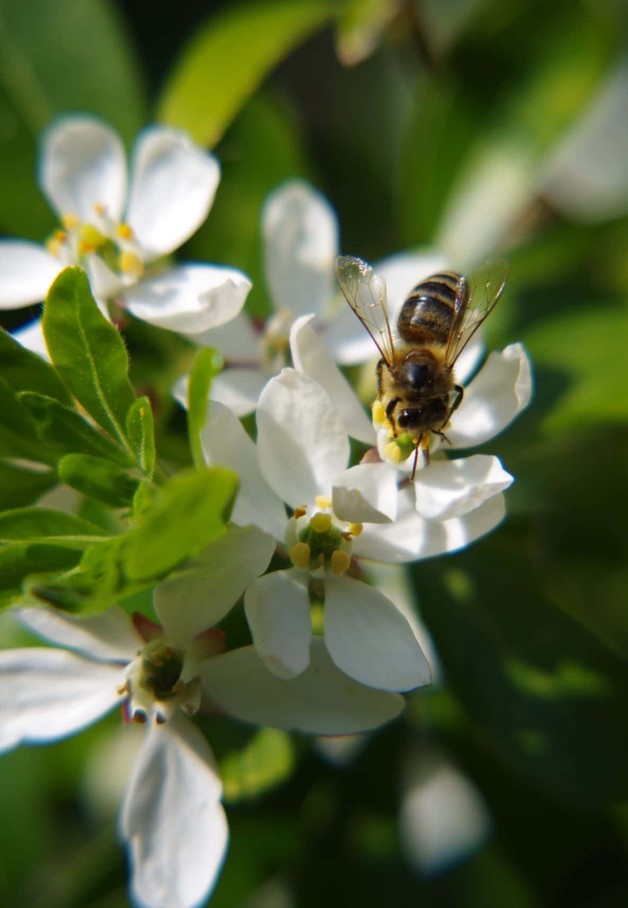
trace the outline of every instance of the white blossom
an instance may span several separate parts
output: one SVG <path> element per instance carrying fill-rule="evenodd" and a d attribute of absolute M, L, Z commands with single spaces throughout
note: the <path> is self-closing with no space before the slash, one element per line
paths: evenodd
<path fill-rule="evenodd" d="M 186 241 L 203 223 L 212 205 L 220 177 L 218 160 L 194 144 L 184 132 L 165 127 L 153 127 L 142 132 L 136 143 L 129 177 L 122 140 L 108 127 L 92 117 L 74 116 L 59 120 L 44 133 L 39 177 L 42 190 L 61 223 L 43 247 L 31 242 L 9 239 L 0 242 L 0 309 L 13 309 L 43 300 L 55 276 L 68 265 L 80 265 L 86 268 L 94 294 L 104 310 L 107 301 L 116 301 L 136 317 L 161 327 L 194 334 L 225 323 L 240 312 L 251 285 L 246 275 L 235 269 L 209 264 L 187 264 L 172 268 L 162 261 Z M 32 335 L 27 333 L 19 338 L 27 345 Z M 36 332 L 33 350 L 38 348 Z"/>

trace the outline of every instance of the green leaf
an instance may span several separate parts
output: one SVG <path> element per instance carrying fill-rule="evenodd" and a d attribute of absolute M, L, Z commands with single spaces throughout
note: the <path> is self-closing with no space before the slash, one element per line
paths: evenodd
<path fill-rule="evenodd" d="M 233 472 L 222 468 L 182 471 L 157 490 L 154 501 L 144 514 L 142 524 L 127 537 L 124 554 L 126 573 L 132 581 L 141 581 L 162 576 L 184 561 L 198 554 L 205 546 L 224 532 L 237 489 L 237 477 Z"/>
<path fill-rule="evenodd" d="M 0 361 L 2 365 L 2 377 L 15 392 L 32 391 L 54 398 L 62 404 L 71 405 L 72 399 L 65 386 L 58 376 L 54 368 L 40 356 L 25 348 L 8 333 L 0 328 Z"/>
<path fill-rule="evenodd" d="M 37 429 L 36 425 L 25 408 L 21 404 L 16 394 L 0 375 L 0 456 L 23 458 L 42 463 L 54 464 L 56 460 L 55 451 L 42 444 Z"/>
<path fill-rule="evenodd" d="M 127 417 L 127 430 L 130 441 L 135 451 L 137 463 L 148 477 L 152 477 L 154 471 L 156 454 L 155 447 L 154 424 L 152 408 L 149 398 L 145 396 L 137 399 L 129 411 Z"/>
<path fill-rule="evenodd" d="M 114 4 L 101 0 L 30 0 L 3 0 L 0 9 L 0 120 L 9 126 L 0 133 L 0 222 L 5 232 L 40 240 L 53 225 L 52 216 L 38 186 L 37 161 L 40 133 L 54 117 L 74 111 L 88 111 L 93 115 L 102 117 L 130 139 L 145 123 L 142 83 L 132 44 Z"/>
<path fill-rule="evenodd" d="M 30 574 L 52 571 L 66 570 L 75 566 L 80 559 L 80 550 L 60 544 L 45 544 L 26 542 L 17 542 L 0 546 L 0 590 L 6 599 L 20 594 L 23 580 Z"/>
<path fill-rule="evenodd" d="M 58 471 L 60 480 L 71 487 L 112 507 L 130 507 L 139 484 L 139 480 L 131 476 L 123 469 L 107 460 L 87 454 L 68 454 L 59 462 Z"/>
<path fill-rule="evenodd" d="M 221 761 L 220 772 L 224 788 L 225 799 L 231 803 L 258 796 L 287 779 L 294 768 L 294 749 L 289 735 L 281 730 L 266 728 L 258 731 L 251 741 L 239 751 L 230 753 Z"/>
<path fill-rule="evenodd" d="M 219 351 L 212 348 L 202 348 L 196 356 L 189 378 L 187 395 L 188 419 L 188 432 L 193 461 L 197 468 L 202 468 L 205 464 L 201 441 L 201 431 L 208 417 L 209 397 L 212 383 L 223 367 L 223 359 Z"/>
<path fill-rule="evenodd" d="M 31 503 L 57 484 L 57 476 L 55 472 L 50 470 L 41 471 L 28 469 L 0 459 L 0 509 L 20 507 Z"/>
<path fill-rule="evenodd" d="M 50 289 L 44 311 L 43 328 L 51 358 L 65 384 L 92 417 L 103 429 L 129 448 L 125 430 L 127 414 L 134 402 L 134 394 L 128 379 L 128 357 L 125 345 L 117 329 L 102 315 L 91 294 L 87 277 L 81 268 L 67 268 L 59 275 Z"/>
<path fill-rule="evenodd" d="M 56 450 L 65 453 L 81 453 L 94 455 L 111 460 L 123 466 L 134 466 L 134 460 L 126 451 L 96 429 L 74 410 L 62 405 L 58 401 L 40 394 L 29 392 L 23 392 L 18 399 L 28 412 L 36 424 L 39 436 L 44 444 L 51 446 Z"/>
<path fill-rule="evenodd" d="M 55 540 L 57 544 L 69 545 L 71 547 L 82 548 L 94 542 L 94 537 L 102 537 L 101 529 L 72 514 L 47 508 L 25 507 L 0 514 L 0 543 L 18 541 L 49 542 L 51 537 L 63 537 Z"/>
<path fill-rule="evenodd" d="M 236 114 L 271 70 L 301 42 L 331 19 L 335 6 L 324 0 L 301 0 L 296 4 L 288 0 L 268 0 L 262 4 L 255 2 L 240 3 L 213 17 L 195 35 L 176 66 L 166 86 L 158 107 L 158 120 L 168 125 L 185 129 L 200 143 L 211 147 L 216 143 Z"/>

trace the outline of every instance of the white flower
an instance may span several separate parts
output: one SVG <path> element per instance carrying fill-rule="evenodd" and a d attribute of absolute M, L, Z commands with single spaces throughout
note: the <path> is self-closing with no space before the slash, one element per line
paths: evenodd
<path fill-rule="evenodd" d="M 334 363 L 351 364 L 366 362 L 373 358 L 375 346 L 354 316 L 336 293 L 335 260 L 338 253 L 338 226 L 335 212 L 324 197 L 302 181 L 292 181 L 281 186 L 268 197 L 262 215 L 265 269 L 273 313 L 262 327 L 243 314 L 224 326 L 193 338 L 198 343 L 217 347 L 225 357 L 227 368 L 212 383 L 211 397 L 229 406 L 239 417 L 253 411 L 266 381 L 290 363 L 288 355 L 290 347 L 295 368 L 310 373 L 329 390 L 324 380 L 332 372 L 338 373 L 334 381 L 338 387 L 344 380 Z M 388 281 L 391 315 L 395 316 L 409 290 L 420 280 L 444 266 L 443 258 L 435 253 L 398 255 L 380 264 L 377 268 Z M 317 349 L 302 346 L 300 362 L 295 361 L 291 330 L 295 322 L 306 316 L 315 316 L 315 332 L 311 327 L 309 335 Z M 368 421 L 354 414 L 349 430 L 356 439 L 370 441 Z M 174 392 L 182 403 L 185 399 L 184 382 Z"/>
<path fill-rule="evenodd" d="M 62 223 L 43 248 L 32 242 L 16 240 L 0 241 L 0 309 L 13 309 L 43 300 L 55 276 L 67 265 L 80 264 L 87 270 L 93 292 L 101 304 L 116 300 L 135 316 L 161 327 L 187 333 L 201 332 L 230 320 L 240 311 L 251 285 L 247 277 L 236 269 L 198 264 L 159 268 L 150 264 L 172 253 L 194 233 L 205 220 L 213 202 L 220 176 L 218 161 L 193 143 L 184 132 L 164 127 L 152 127 L 138 137 L 128 179 L 124 148 L 117 134 L 94 118 L 74 116 L 57 121 L 44 135 L 40 173 L 41 188 Z"/>
<path fill-rule="evenodd" d="M 318 733 L 334 734 L 373 728 L 397 716 L 404 704 L 401 697 L 359 687 L 334 667 L 321 645 L 313 648 L 311 668 L 292 683 L 283 682 L 268 672 L 252 646 L 225 653 L 221 632 L 206 632 L 206 628 L 221 620 L 249 583 L 266 568 L 274 547 L 273 540 L 254 528 L 232 530 L 215 543 L 195 565 L 155 589 L 155 608 L 163 629 L 142 618 L 133 621 L 117 607 L 99 616 L 79 619 L 42 609 L 27 609 L 19 613 L 23 623 L 40 636 L 64 648 L 30 648 L 0 651 L 0 750 L 5 751 L 21 743 L 53 741 L 79 731 L 119 704 L 126 718 L 146 725 L 146 735 L 126 789 L 119 828 L 130 849 L 133 869 L 132 891 L 135 904 L 148 908 L 193 908 L 204 903 L 216 880 L 226 851 L 228 830 L 221 802 L 222 787 L 212 752 L 198 728 L 187 717 L 200 709 L 227 712 L 245 721 Z"/>
<path fill-rule="evenodd" d="M 307 668 L 312 637 L 308 584 L 312 576 L 324 587 L 324 635 L 329 652 L 337 666 L 362 683 L 388 690 L 406 690 L 429 682 L 429 666 L 406 619 L 386 596 L 352 576 L 359 558 L 393 562 L 410 561 L 461 548 L 496 525 L 503 516 L 503 496 L 496 494 L 470 512 L 439 520 L 426 519 L 417 512 L 410 490 L 397 491 L 398 472 L 384 464 L 364 464 L 348 469 L 349 441 L 340 415 L 325 390 L 309 376 L 288 368 L 268 383 L 261 396 L 257 412 L 258 441 L 254 445 L 231 410 L 213 402 L 203 434 L 204 453 L 209 464 L 230 463 L 240 476 L 240 492 L 231 518 L 238 524 L 255 523 L 285 544 L 295 568 L 266 575 L 249 588 L 244 603 L 256 647 L 271 669 L 286 678 Z M 283 502 L 289 506 L 293 515 L 288 519 Z"/>

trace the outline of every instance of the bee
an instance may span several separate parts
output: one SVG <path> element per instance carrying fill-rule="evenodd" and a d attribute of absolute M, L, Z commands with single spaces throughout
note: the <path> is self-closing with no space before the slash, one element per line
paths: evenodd
<path fill-rule="evenodd" d="M 341 289 L 349 305 L 373 340 L 381 356 L 377 366 L 378 398 L 382 405 L 394 439 L 406 434 L 415 449 L 412 479 L 415 475 L 419 450 L 423 449 L 429 462 L 429 444 L 431 433 L 446 439 L 444 432 L 451 416 L 463 399 L 464 389 L 455 379 L 454 368 L 460 355 L 480 326 L 492 311 L 500 297 L 506 284 L 507 266 L 503 260 L 492 261 L 465 275 L 449 272 L 440 273 L 423 280 L 412 289 L 405 300 L 398 316 L 395 339 L 387 311 L 385 281 L 364 261 L 354 256 L 340 256 L 336 262 L 336 271 Z"/>

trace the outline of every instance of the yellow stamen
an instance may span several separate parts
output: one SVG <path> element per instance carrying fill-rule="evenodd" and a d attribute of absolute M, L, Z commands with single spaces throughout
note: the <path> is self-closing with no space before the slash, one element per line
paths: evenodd
<path fill-rule="evenodd" d="M 82 226 L 80 233 L 81 246 L 92 247 L 92 249 L 96 249 L 106 243 L 106 238 L 102 232 L 92 224 L 86 224 Z"/>
<path fill-rule="evenodd" d="M 94 212 L 97 216 L 102 217 L 106 214 L 106 206 L 102 203 L 98 202 L 93 204 L 93 208 Z"/>
<path fill-rule="evenodd" d="M 309 545 L 299 542 L 293 546 L 289 554 L 292 563 L 295 567 L 306 570 L 309 566 L 311 551 Z"/>
<path fill-rule="evenodd" d="M 316 506 L 322 509 L 331 508 L 332 504 L 331 498 L 324 496 L 318 495 L 315 500 Z"/>
<path fill-rule="evenodd" d="M 70 230 L 76 227 L 81 223 L 79 217 L 72 213 L 66 213 L 61 216 L 61 222 L 66 229 Z"/>
<path fill-rule="evenodd" d="M 144 271 L 144 267 L 142 261 L 136 253 L 126 250 L 120 254 L 119 265 L 120 263 L 120 270 L 125 274 L 138 278 L 142 276 Z"/>
<path fill-rule="evenodd" d="M 390 442 L 385 446 L 384 451 L 384 455 L 387 460 L 393 463 L 400 463 L 401 459 L 401 452 L 399 446 L 394 442 Z"/>
<path fill-rule="evenodd" d="M 332 518 L 330 514 L 318 512 L 310 519 L 310 526 L 315 532 L 320 534 L 325 533 L 330 529 L 332 522 Z"/>
<path fill-rule="evenodd" d="M 383 424 L 386 419 L 386 413 L 385 408 L 382 402 L 377 398 L 372 405 L 372 419 L 375 424 Z"/>
<path fill-rule="evenodd" d="M 348 528 L 349 533 L 353 536 L 359 536 L 363 531 L 363 525 L 360 523 L 351 523 Z"/>
<path fill-rule="evenodd" d="M 297 520 L 298 519 L 303 516 L 307 513 L 307 509 L 305 505 L 300 505 L 295 508 L 294 512 L 294 516 Z"/>
<path fill-rule="evenodd" d="M 130 240 L 133 238 L 133 231 L 130 225 L 125 223 L 120 223 L 117 227 L 117 234 L 121 239 Z"/>
<path fill-rule="evenodd" d="M 332 572 L 336 575 L 340 575 L 346 572 L 350 566 L 351 560 L 349 556 L 345 551 L 337 550 L 332 553 L 331 560 L 331 566 Z"/>

